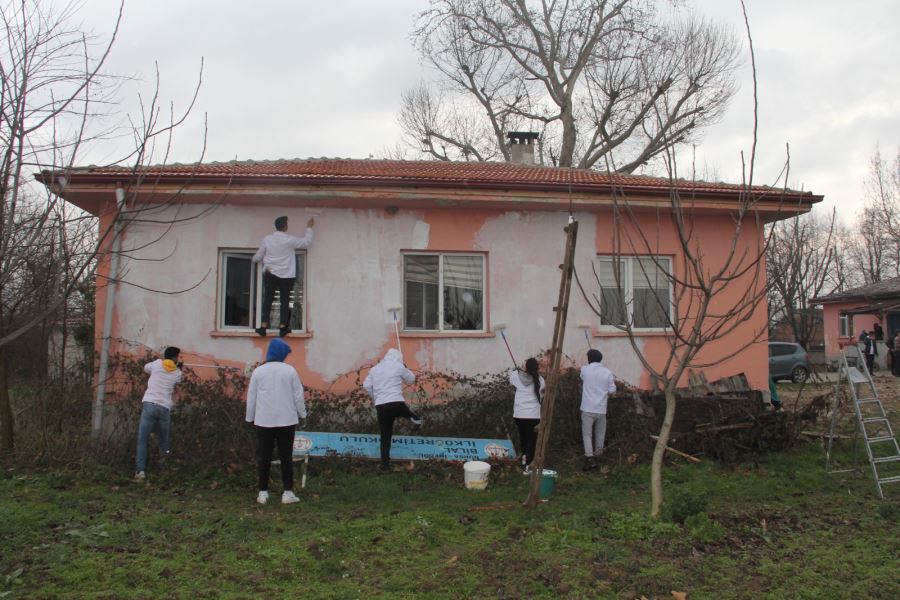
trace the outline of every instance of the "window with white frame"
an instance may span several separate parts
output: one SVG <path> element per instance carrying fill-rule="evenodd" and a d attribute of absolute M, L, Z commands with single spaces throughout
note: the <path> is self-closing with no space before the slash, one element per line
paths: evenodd
<path fill-rule="evenodd" d="M 485 259 L 483 255 L 439 253 L 408 253 L 403 255 L 404 314 L 403 329 L 411 331 L 483 331 L 485 320 L 485 300 L 484 296 L 485 282 Z"/>
<path fill-rule="evenodd" d="M 280 319 L 280 295 L 276 293 L 268 319 L 263 319 L 260 314 L 263 298 L 263 272 L 259 264 L 251 262 L 255 251 L 243 250 L 222 250 L 220 254 L 220 266 L 219 309 L 218 328 L 224 330 L 251 330 L 259 326 L 264 321 L 277 324 Z M 305 252 L 297 252 L 295 256 L 297 277 L 288 299 L 291 307 L 290 328 L 295 331 L 305 331 Z"/>
<path fill-rule="evenodd" d="M 667 257 L 641 256 L 600 256 L 596 258 L 597 274 L 600 285 L 601 326 L 624 328 L 629 322 L 633 329 L 660 329 L 669 327 L 672 321 L 671 258 Z"/>
<path fill-rule="evenodd" d="M 839 337 L 850 337 L 852 334 L 850 330 L 850 322 L 849 315 L 843 314 L 839 314 Z"/>

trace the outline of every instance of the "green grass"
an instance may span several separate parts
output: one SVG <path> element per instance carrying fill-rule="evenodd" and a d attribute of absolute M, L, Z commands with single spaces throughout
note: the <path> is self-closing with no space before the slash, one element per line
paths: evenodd
<path fill-rule="evenodd" d="M 531 511 L 521 507 L 528 481 L 512 468 L 495 468 L 487 491 L 463 490 L 459 465 L 417 465 L 414 470 L 376 476 L 374 464 L 313 460 L 301 504 L 281 506 L 276 485 L 269 506 L 256 506 L 253 473 L 249 467 L 238 474 L 194 476 L 176 470 L 150 474 L 150 485 L 138 485 L 106 468 L 85 473 L 7 469 L 0 476 L 0 597 L 183 598 L 205 597 L 406 598 L 671 598 L 672 589 L 689 593 L 691 598 L 900 598 L 900 485 L 886 490 L 894 499 L 878 501 L 871 481 L 864 476 L 824 474 L 822 449 L 811 445 L 733 468 L 706 461 L 699 465 L 676 465 L 666 468 L 667 493 L 689 492 L 704 497 L 705 512 L 685 519 L 685 525 L 648 518 L 648 466 L 612 466 L 609 473 L 581 474 L 572 464 L 555 464 L 561 474 L 551 500 Z"/>

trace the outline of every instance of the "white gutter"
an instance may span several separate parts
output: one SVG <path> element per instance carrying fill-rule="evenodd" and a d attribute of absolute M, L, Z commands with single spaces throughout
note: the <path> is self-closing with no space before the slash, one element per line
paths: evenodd
<path fill-rule="evenodd" d="M 91 436 L 95 440 L 99 438 L 102 432 L 105 408 L 106 382 L 108 376 L 109 350 L 113 316 L 115 304 L 116 280 L 119 265 L 120 235 L 121 227 L 119 217 L 125 202 L 125 190 L 121 187 L 116 187 L 115 194 L 117 204 L 113 227 L 113 236 L 111 241 L 109 273 L 107 287 L 106 305 L 105 305 L 101 347 L 99 359 L 98 385 L 93 408 Z"/>

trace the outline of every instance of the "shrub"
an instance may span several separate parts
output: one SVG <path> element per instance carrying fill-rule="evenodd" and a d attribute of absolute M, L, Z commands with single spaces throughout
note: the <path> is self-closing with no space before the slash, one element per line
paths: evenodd
<path fill-rule="evenodd" d="M 683 488 L 670 494 L 664 505 L 664 514 L 668 520 L 680 524 L 684 524 L 689 517 L 703 513 L 706 509 L 706 499 L 705 495 L 689 489 Z"/>

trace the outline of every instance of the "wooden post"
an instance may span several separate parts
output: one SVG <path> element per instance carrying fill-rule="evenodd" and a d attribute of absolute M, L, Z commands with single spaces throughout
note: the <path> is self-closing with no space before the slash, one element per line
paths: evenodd
<path fill-rule="evenodd" d="M 524 505 L 532 509 L 538 502 L 542 471 L 549 441 L 560 372 L 560 367 L 573 272 L 574 256 L 577 236 L 578 222 L 571 220 L 564 230 L 567 234 L 564 261 L 560 268 L 562 270 L 558 303 L 554 309 L 556 314 L 553 338 L 550 353 L 550 360 L 547 373 L 547 384 L 541 410 L 541 423 L 532 466 L 529 494 Z"/>

